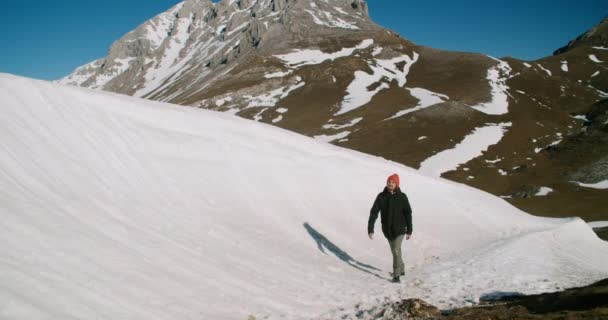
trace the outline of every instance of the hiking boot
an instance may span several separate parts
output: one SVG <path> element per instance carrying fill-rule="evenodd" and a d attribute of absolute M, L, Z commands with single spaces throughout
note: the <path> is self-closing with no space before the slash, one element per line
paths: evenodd
<path fill-rule="evenodd" d="M 399 276 L 395 276 L 397 277 L 393 277 L 392 282 L 395 283 L 400 283 L 400 279 Z"/>

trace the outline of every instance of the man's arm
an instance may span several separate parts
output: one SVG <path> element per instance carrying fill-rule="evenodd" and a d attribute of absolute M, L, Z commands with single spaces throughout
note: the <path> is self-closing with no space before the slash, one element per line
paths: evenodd
<path fill-rule="evenodd" d="M 412 211 L 407 195 L 404 194 L 405 198 L 405 205 L 404 212 L 406 223 L 406 229 L 407 227 L 406 234 L 409 236 L 411 236 L 413 230 L 412 223 Z"/>
<path fill-rule="evenodd" d="M 380 212 L 379 201 L 380 195 L 378 195 L 375 200 L 373 205 L 370 211 L 370 214 L 368 222 L 368 236 L 369 234 L 371 239 L 371 236 L 374 232 L 374 226 L 378 216 L 379 210 Z"/>

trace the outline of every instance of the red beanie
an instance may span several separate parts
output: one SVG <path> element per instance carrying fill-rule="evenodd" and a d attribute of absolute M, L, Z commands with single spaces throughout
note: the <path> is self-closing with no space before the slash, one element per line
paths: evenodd
<path fill-rule="evenodd" d="M 391 180 L 395 182 L 397 187 L 399 187 L 399 182 L 400 184 L 399 177 L 396 173 L 391 175 L 390 175 L 387 180 L 387 183 L 390 179 Z"/>

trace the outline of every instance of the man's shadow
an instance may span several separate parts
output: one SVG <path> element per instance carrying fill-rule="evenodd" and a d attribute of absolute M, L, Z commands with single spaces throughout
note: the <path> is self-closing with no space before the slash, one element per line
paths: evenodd
<path fill-rule="evenodd" d="M 351 257 L 349 254 L 342 250 L 334 244 L 310 225 L 311 224 L 307 223 L 302 224 L 309 234 L 316 242 L 319 250 L 325 254 L 327 254 L 324 249 L 326 249 L 332 253 L 341 260 L 353 267 L 359 270 L 370 274 L 382 279 L 386 279 L 382 277 L 375 272 L 371 271 L 382 271 L 377 268 L 367 264 L 361 262 Z"/>

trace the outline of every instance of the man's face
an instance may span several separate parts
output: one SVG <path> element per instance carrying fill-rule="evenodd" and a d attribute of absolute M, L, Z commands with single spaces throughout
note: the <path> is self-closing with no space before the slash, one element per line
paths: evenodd
<path fill-rule="evenodd" d="M 397 186 L 395 182 L 392 180 L 388 180 L 387 183 L 387 188 L 389 191 L 393 191 L 395 190 Z"/>

